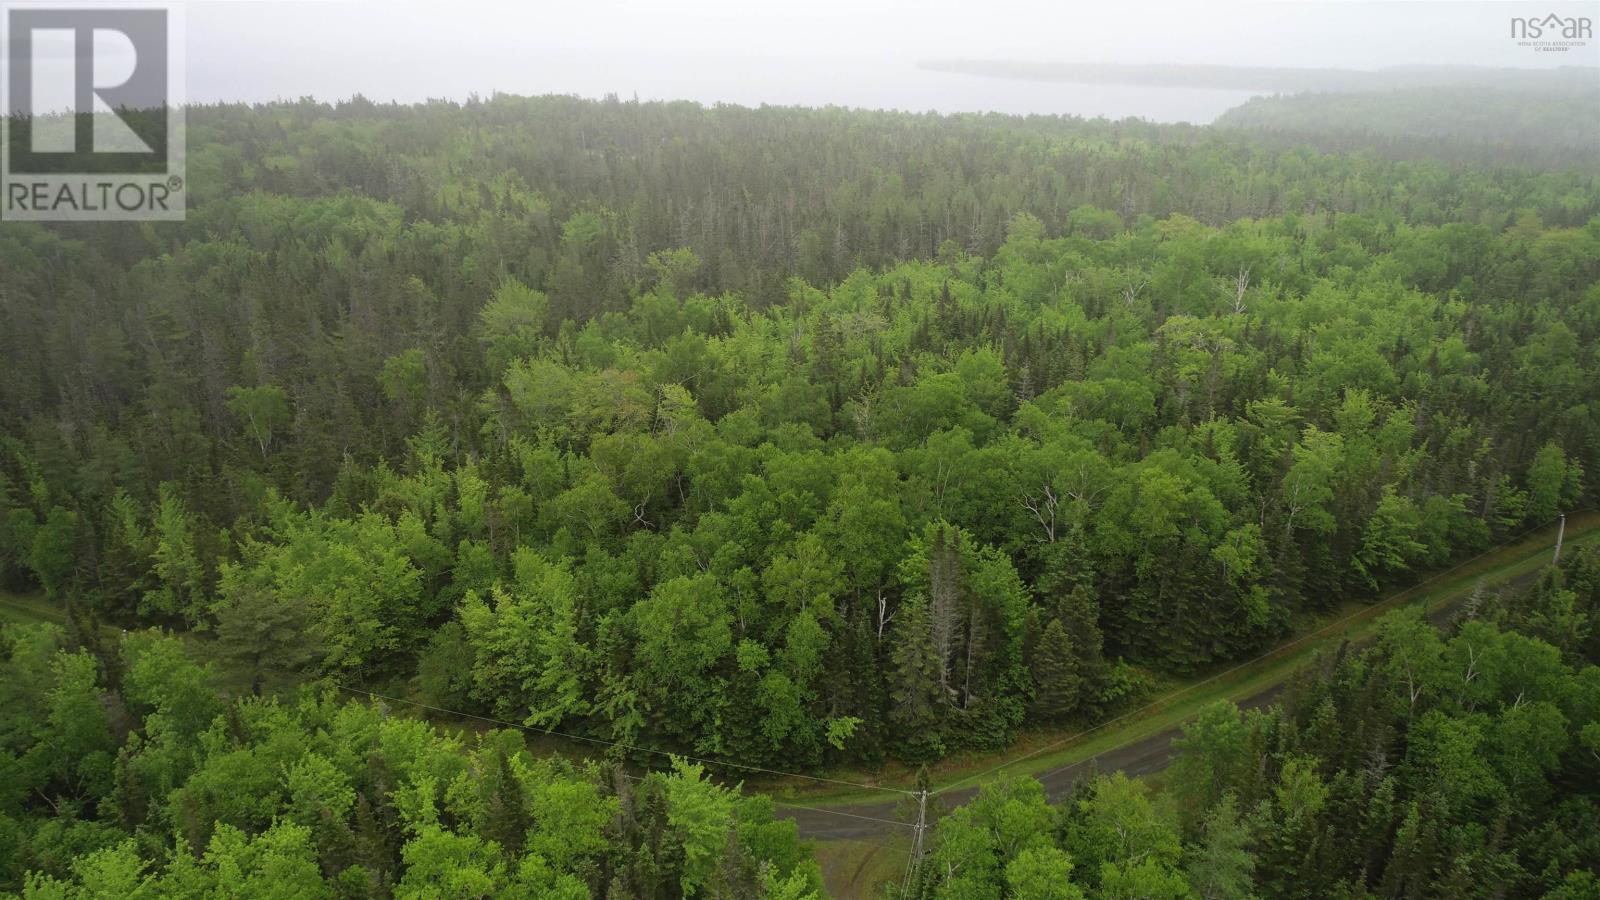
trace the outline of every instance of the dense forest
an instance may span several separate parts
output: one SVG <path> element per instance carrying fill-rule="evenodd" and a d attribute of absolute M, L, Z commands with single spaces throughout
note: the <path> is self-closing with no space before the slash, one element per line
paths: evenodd
<path fill-rule="evenodd" d="M 773 821 L 771 802 L 707 780 L 703 767 L 680 760 L 669 770 L 638 779 L 528 754 L 521 731 L 497 730 L 465 740 L 415 719 L 389 716 L 376 707 L 306 694 L 294 702 L 221 696 L 210 687 L 219 673 L 194 662 L 179 639 L 153 632 L 129 635 L 111 661 L 68 646 L 57 627 L 8 625 L 0 735 L 5 740 L 5 803 L 14 808 L 27 790 L 53 813 L 30 830 L 8 815 L 4 820 L 0 877 L 30 898 L 181 897 L 291 898 L 340 897 L 546 897 L 714 895 L 798 898 L 814 894 L 820 876 L 796 839 L 794 823 Z M 111 678 L 117 703 L 103 702 Z"/>
<path fill-rule="evenodd" d="M 1485 66 L 1403 66 L 1374 69 L 1297 68 L 1208 65 L 1045 63 L 993 60 L 945 60 L 920 63 L 924 69 L 997 79 L 1093 85 L 1159 86 L 1256 92 L 1256 96 L 1223 112 L 1211 123 L 1221 129 L 1246 129 L 1257 143 L 1269 142 L 1280 148 L 1311 147 L 1326 152 L 1445 162 L 1456 166 L 1495 167 L 1512 163 L 1521 167 L 1600 171 L 1600 79 L 1592 66 L 1570 65 L 1551 68 L 1497 68 Z"/>
<path fill-rule="evenodd" d="M 191 110 L 187 222 L 0 227 L 0 589 L 43 596 L 68 614 L 66 628 L 8 626 L 0 762 L 0 889 L 37 895 L 284 896 L 808 896 L 821 884 L 791 825 L 735 790 L 733 763 L 791 770 L 922 762 L 1008 746 L 1022 729 L 1083 726 L 1131 707 L 1159 683 L 1253 655 L 1302 624 L 1594 502 L 1600 438 L 1600 189 L 1594 173 L 1322 153 L 1243 132 L 1045 117 L 943 116 L 499 96 L 471 103 L 226 106 Z M 1465 759 L 1516 730 L 1591 723 L 1593 573 L 1585 568 L 1460 640 L 1395 623 L 1375 650 L 1336 660 L 1277 712 L 1206 723 L 1241 735 L 1227 772 L 1172 776 L 1184 816 L 1151 822 L 1160 850 L 1110 850 L 1095 803 L 1148 804 L 1138 783 L 1100 781 L 1059 815 L 1024 780 L 941 822 L 930 861 L 1018 805 L 1060 829 L 1026 827 L 1028 871 L 1053 884 L 1068 860 L 1093 896 L 1150 896 L 1117 880 L 1146 862 L 1179 871 L 1187 848 L 1280 836 L 1255 867 L 1263 894 L 1305 894 L 1424 896 L 1488 876 L 1435 863 L 1475 851 L 1509 894 L 1536 894 L 1596 858 L 1576 824 L 1564 858 L 1537 829 L 1556 799 L 1526 794 L 1498 825 L 1478 809 L 1549 775 L 1593 787 L 1595 767 L 1563 749 L 1439 786 L 1435 752 Z M 1393 639 L 1447 659 L 1481 642 L 1556 659 L 1537 693 L 1464 699 L 1443 663 L 1396 709 Z M 605 766 L 532 755 L 517 731 L 453 733 L 337 690 L 375 690 L 457 712 L 710 760 L 643 774 L 658 757 L 620 750 Z M 1068 896 L 1002 887 L 1021 845 L 989 850 L 966 888 L 921 869 L 931 896 Z M 1389 803 L 1356 860 L 1348 808 Z M 1383 855 L 1397 827 L 1418 845 L 1414 870 Z M 1557 594 L 1570 610 L 1566 633 L 1545 630 Z M 1593 804 L 1563 791 L 1579 826 Z"/>
<path fill-rule="evenodd" d="M 1228 703 L 1213 706 L 1187 727 L 1160 790 L 1118 774 L 1085 780 L 1067 802 L 1049 806 L 1037 780 L 1004 778 L 942 818 L 912 894 L 923 897 L 1128 898 L 1538 897 L 1567 900 L 1600 897 L 1600 629 L 1600 553 L 1592 550 L 1545 574 L 1534 589 L 1476 603 L 1449 636 L 1443 636 L 1412 607 L 1385 617 L 1374 645 L 1359 652 L 1342 650 L 1296 679 L 1279 705 L 1245 714 Z"/>
<path fill-rule="evenodd" d="M 1376 145 L 1389 154 L 1415 158 L 1442 158 L 1486 166 L 1515 158 L 1521 165 L 1600 170 L 1600 80 L 1590 75 L 1584 80 L 1560 89 L 1490 85 L 1449 85 L 1357 92 L 1313 92 L 1257 97 L 1224 113 L 1213 123 L 1220 127 L 1254 130 L 1328 150 L 1356 151 Z"/>

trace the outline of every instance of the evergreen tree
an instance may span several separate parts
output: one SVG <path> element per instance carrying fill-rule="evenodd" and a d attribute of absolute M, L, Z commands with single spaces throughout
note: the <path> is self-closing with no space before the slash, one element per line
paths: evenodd
<path fill-rule="evenodd" d="M 891 653 L 891 671 L 889 719 L 899 752 L 906 758 L 923 760 L 936 758 L 944 752 L 940 729 L 944 692 L 941 684 L 936 652 L 931 636 L 927 606 L 923 601 L 913 600 L 903 605 L 896 618 L 894 647 Z"/>
<path fill-rule="evenodd" d="M 1079 674 L 1079 661 L 1070 637 L 1059 619 L 1052 617 L 1040 638 L 1034 653 L 1033 676 L 1034 686 L 1033 712 L 1041 721 L 1060 722 L 1071 716 L 1078 708 L 1082 680 Z"/>

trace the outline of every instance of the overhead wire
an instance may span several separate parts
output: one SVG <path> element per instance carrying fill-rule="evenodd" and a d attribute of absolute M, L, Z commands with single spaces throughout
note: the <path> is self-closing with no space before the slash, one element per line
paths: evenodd
<path fill-rule="evenodd" d="M 901 789 L 867 784 L 845 780 L 785 771 L 724 760 L 713 759 L 564 732 L 551 728 L 543 728 L 446 708 L 382 694 L 372 691 L 337 683 L 339 689 L 355 694 L 416 707 L 447 715 L 453 715 L 544 735 L 645 753 L 754 772 L 868 790 L 908 795 L 914 793 Z"/>
<path fill-rule="evenodd" d="M 1003 769 L 1048 752 L 1168 703 L 1181 696 L 1283 652 L 1363 616 L 1371 615 L 1374 607 L 1366 607 L 1227 669 L 1157 699 L 1146 705 L 973 774 L 965 776 L 931 792 L 930 797 L 947 792 L 970 781 L 985 778 Z M 1512 545 L 1532 534 L 1555 525 L 1557 519 L 1529 528 L 1506 540 L 1425 579 L 1388 598 L 1377 605 L 1391 604 L 1398 608 L 1400 599 L 1489 555 Z M 1098 752 L 1078 762 L 1052 770 L 1049 775 L 1088 761 L 1142 739 L 1135 737 Z M 1592 511 L 1586 508 L 1566 515 L 1577 515 Z"/>

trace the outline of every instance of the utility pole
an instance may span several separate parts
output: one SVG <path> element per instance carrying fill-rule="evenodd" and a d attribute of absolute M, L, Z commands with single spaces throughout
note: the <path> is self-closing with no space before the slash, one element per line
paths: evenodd
<path fill-rule="evenodd" d="M 914 864 L 919 863 L 923 853 L 923 840 L 926 827 L 926 807 L 928 791 L 924 789 L 918 792 L 918 817 L 915 830 L 913 853 Z"/>
<path fill-rule="evenodd" d="M 1559 564 L 1560 558 L 1564 536 L 1565 520 L 1566 516 L 1562 513 L 1560 520 L 1554 555 L 1553 564 Z"/>
<path fill-rule="evenodd" d="M 924 835 L 926 827 L 926 809 L 928 790 L 924 787 L 917 792 L 918 803 L 917 820 L 914 827 L 914 840 L 907 875 L 906 883 L 902 891 L 903 895 L 910 890 L 911 885 L 915 882 L 924 850 Z"/>
<path fill-rule="evenodd" d="M 916 880 L 924 850 L 924 839 L 927 826 L 927 801 L 930 794 L 930 780 L 926 765 L 919 768 L 917 779 L 917 814 L 914 830 L 913 844 L 900 894 L 902 898 L 909 895 Z"/>

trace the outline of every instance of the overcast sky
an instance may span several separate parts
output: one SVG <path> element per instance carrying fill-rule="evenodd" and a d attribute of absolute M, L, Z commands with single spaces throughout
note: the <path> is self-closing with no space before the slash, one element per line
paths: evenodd
<path fill-rule="evenodd" d="M 360 93 L 377 100 L 461 99 L 497 91 L 696 99 L 704 102 L 836 104 L 885 107 L 1057 112 L 1095 95 L 1056 86 L 1023 87 L 970 76 L 918 72 L 917 60 L 952 57 L 1057 62 L 1182 63 L 1363 68 L 1402 65 L 1461 64 L 1530 67 L 1600 64 L 1600 45 L 1593 41 L 1577 53 L 1534 53 L 1508 37 L 1512 15 L 1586 15 L 1600 23 L 1600 0 L 1593 2 L 1212 2 L 1074 3 L 1067 0 L 884 0 L 812 0 L 773 4 L 750 0 L 589 0 L 585 2 L 269 2 L 197 0 L 188 4 L 188 84 L 190 101 L 262 100 L 303 96 L 337 99 Z"/>

